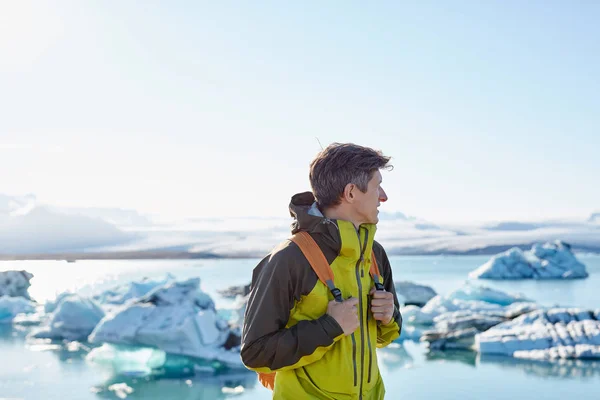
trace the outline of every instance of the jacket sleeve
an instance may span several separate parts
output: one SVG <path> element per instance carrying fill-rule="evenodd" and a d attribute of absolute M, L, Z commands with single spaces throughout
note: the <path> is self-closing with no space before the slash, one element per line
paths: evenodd
<path fill-rule="evenodd" d="M 386 291 L 392 293 L 394 298 L 394 313 L 391 322 L 387 324 L 379 324 L 378 327 L 377 348 L 385 347 L 400 337 L 402 326 L 402 316 L 399 310 L 400 307 L 395 288 L 391 266 L 388 258 L 384 250 L 381 246 L 378 246 L 380 256 L 378 258 L 381 274 L 384 282 L 383 283 Z"/>
<path fill-rule="evenodd" d="M 298 368 L 317 361 L 332 347 L 335 342 L 343 337 L 343 331 L 334 318 L 326 314 L 315 320 L 303 320 L 292 326 L 287 326 L 290 314 L 295 304 L 295 300 L 300 300 L 302 281 L 298 274 L 302 273 L 297 257 L 304 257 L 299 249 L 292 245 L 264 259 L 254 270 L 249 297 L 244 319 L 241 348 L 241 358 L 246 368 L 259 372 L 272 372 Z"/>

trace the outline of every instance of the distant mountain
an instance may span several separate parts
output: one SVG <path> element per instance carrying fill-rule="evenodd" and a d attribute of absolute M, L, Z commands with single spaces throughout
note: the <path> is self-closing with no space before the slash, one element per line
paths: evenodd
<path fill-rule="evenodd" d="M 134 210 L 115 208 L 73 208 L 53 207 L 52 209 L 63 214 L 74 215 L 80 215 L 101 220 L 117 226 L 147 226 L 152 225 L 151 219 Z"/>
<path fill-rule="evenodd" d="M 136 238 L 137 235 L 123 232 L 109 223 L 88 217 L 64 214 L 56 212 L 46 207 L 35 206 L 29 212 L 18 215 L 0 215 L 0 254 L 32 253 L 66 251 L 86 249 L 95 247 L 125 243 Z"/>
<path fill-rule="evenodd" d="M 23 213 L 30 209 L 34 207 L 36 203 L 36 198 L 33 194 L 29 194 L 24 196 L 11 196 L 3 194 L 0 194 L 0 217 L 4 215 L 11 215 L 16 214 Z"/>
<path fill-rule="evenodd" d="M 40 205 L 35 195 L 9 196 L 0 194 L 0 257 L 9 258 L 13 255 L 23 258 L 55 257 L 59 254 L 77 254 L 82 258 L 136 258 L 255 257 L 265 256 L 277 243 L 289 238 L 291 217 L 244 217 L 232 218 L 222 217 L 188 218 L 177 221 L 153 220 L 133 210 L 113 208 L 68 208 Z M 506 221 L 484 226 L 466 223 L 459 226 L 440 225 L 399 212 L 381 212 L 376 239 L 385 247 L 388 255 L 413 254 L 493 254 L 514 246 L 525 248 L 530 247 L 532 243 L 560 240 L 570 243 L 576 251 L 600 252 L 600 213 L 595 213 L 587 220 L 526 222 Z"/>
<path fill-rule="evenodd" d="M 537 229 L 541 228 L 546 225 L 542 223 L 528 223 L 512 221 L 507 222 L 503 222 L 490 226 L 483 228 L 492 231 L 528 231 Z"/>

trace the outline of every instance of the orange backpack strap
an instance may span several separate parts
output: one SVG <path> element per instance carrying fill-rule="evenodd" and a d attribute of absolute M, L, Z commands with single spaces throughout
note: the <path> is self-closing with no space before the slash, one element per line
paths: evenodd
<path fill-rule="evenodd" d="M 380 282 L 379 278 L 380 274 L 378 267 L 378 265 L 376 259 L 375 254 L 372 250 L 371 259 L 371 261 L 370 274 L 373 278 L 376 289 L 377 290 L 385 290 L 384 285 Z"/>
<path fill-rule="evenodd" d="M 277 372 L 265 373 L 259 372 L 258 375 L 258 379 L 261 384 L 266 388 L 272 390 L 273 390 L 276 373 Z"/>
<path fill-rule="evenodd" d="M 321 282 L 323 282 L 329 289 L 338 303 L 343 301 L 341 292 L 334 284 L 334 274 L 326 258 L 316 242 L 314 240 L 306 231 L 300 231 L 292 236 L 291 240 L 298 245 L 301 250 Z"/>

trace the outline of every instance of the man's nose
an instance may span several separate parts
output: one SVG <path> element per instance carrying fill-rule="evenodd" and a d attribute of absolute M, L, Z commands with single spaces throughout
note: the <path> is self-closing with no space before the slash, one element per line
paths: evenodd
<path fill-rule="evenodd" d="M 387 194 L 385 192 L 381 187 L 379 194 L 379 200 L 380 202 L 384 202 L 388 200 Z"/>

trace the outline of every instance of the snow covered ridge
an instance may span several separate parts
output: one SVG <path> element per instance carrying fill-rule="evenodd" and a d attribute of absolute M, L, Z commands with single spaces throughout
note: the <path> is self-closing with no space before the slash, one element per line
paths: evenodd
<path fill-rule="evenodd" d="M 493 257 L 487 262 L 469 274 L 469 278 L 480 279 L 575 279 L 588 277 L 585 265 L 578 261 L 568 244 L 557 240 L 555 243 L 536 244 L 528 251 L 523 251 L 518 248 L 514 248 Z"/>
<path fill-rule="evenodd" d="M 484 354 L 499 354 L 523 358 L 543 360 L 566 359 L 600 359 L 600 309 L 594 310 L 588 310 L 573 308 L 554 308 L 547 310 L 539 310 L 519 317 L 511 321 L 505 322 L 477 335 L 476 339 L 478 350 Z"/>

